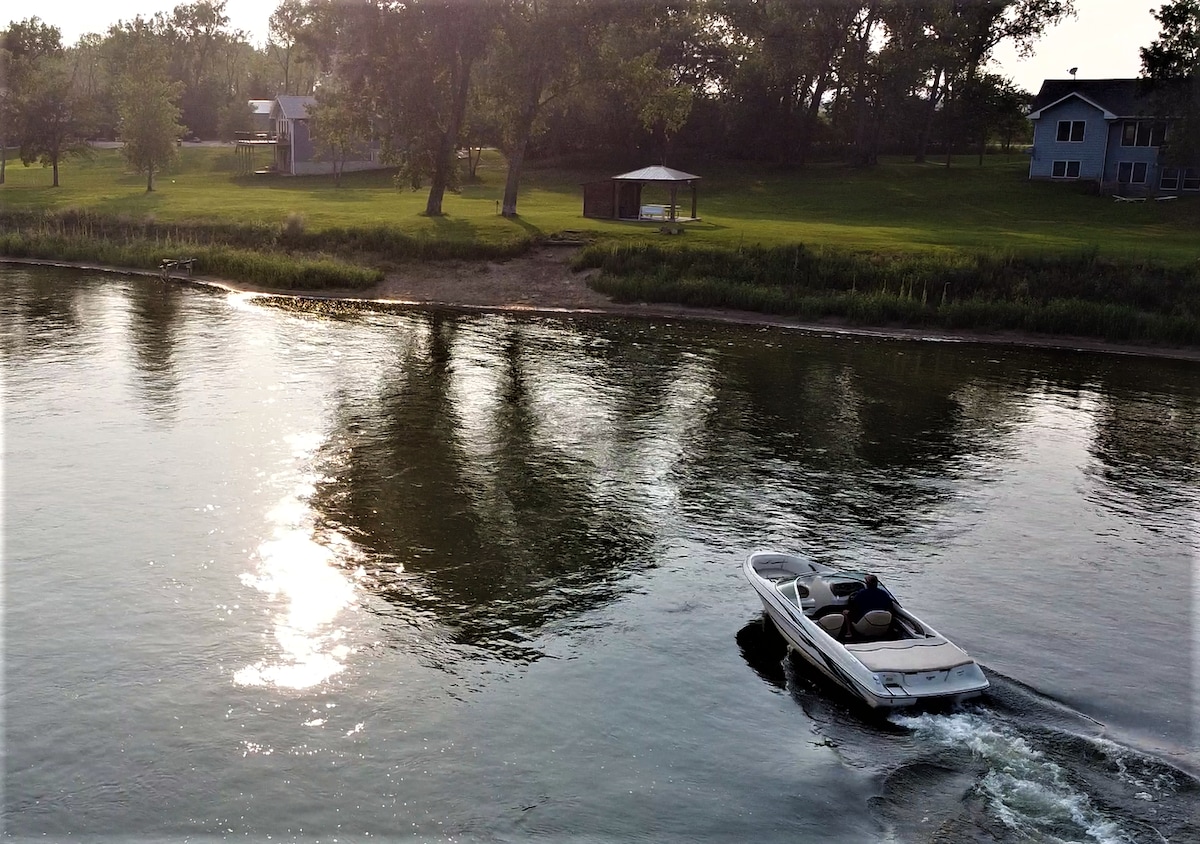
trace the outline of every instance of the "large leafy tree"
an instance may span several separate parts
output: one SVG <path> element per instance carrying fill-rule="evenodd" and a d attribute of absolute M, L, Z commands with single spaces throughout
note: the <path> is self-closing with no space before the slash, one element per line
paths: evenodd
<path fill-rule="evenodd" d="M 123 143 L 122 154 L 136 172 L 146 173 L 146 192 L 154 191 L 154 175 L 176 158 L 178 141 L 184 130 L 179 122 L 180 110 L 177 104 L 182 88 L 181 84 L 169 79 L 165 54 L 148 46 L 139 57 L 138 70 L 129 69 L 117 82 L 118 134 Z"/>
<path fill-rule="evenodd" d="M 283 0 L 270 16 L 266 52 L 282 76 L 280 94 L 306 94 L 311 92 L 314 81 L 309 53 L 306 47 L 306 35 L 310 34 L 320 9 L 301 0 Z"/>
<path fill-rule="evenodd" d="M 1160 25 L 1160 36 L 1149 46 L 1141 50 L 1143 71 L 1150 81 L 1160 112 L 1174 118 L 1166 154 L 1169 161 L 1175 164 L 1192 164 L 1200 158 L 1200 0 L 1174 0 L 1166 3 L 1154 14 Z"/>
<path fill-rule="evenodd" d="M 457 152 L 470 93 L 471 75 L 486 49 L 501 0 L 478 0 L 472 4 L 454 0 L 373 0 L 328 11 L 338 27 L 338 47 L 328 53 L 328 61 L 346 91 L 359 92 L 357 99 L 367 107 L 386 159 L 398 167 L 399 179 L 415 189 L 429 184 L 425 214 L 441 217 L 444 194 L 458 185 Z"/>
<path fill-rule="evenodd" d="M 498 145 L 507 159 L 507 173 L 501 213 L 509 217 L 516 216 L 520 181 L 529 143 L 545 127 L 544 113 L 564 101 L 564 95 L 583 83 L 590 56 L 594 55 L 598 25 L 603 19 L 596 4 L 581 0 L 508 0 L 497 5 L 495 17 L 496 26 L 490 49 L 477 74 L 470 110 L 470 128 Z"/>
<path fill-rule="evenodd" d="M 12 108 L 22 162 L 27 166 L 36 162 L 52 168 L 54 188 L 59 186 L 59 165 L 65 158 L 90 154 L 90 148 L 86 141 L 92 126 L 88 102 L 76 89 L 73 70 L 62 50 L 39 57 L 23 76 L 21 87 L 17 92 Z"/>
<path fill-rule="evenodd" d="M 971 128 L 961 116 L 985 114 L 989 108 L 986 102 L 996 94 L 994 78 L 980 78 L 996 47 L 1003 43 L 1011 43 L 1021 55 L 1030 55 L 1037 40 L 1046 30 L 1074 13 L 1074 0 L 928 0 L 919 4 L 893 6 L 888 18 L 894 21 L 897 13 L 910 26 L 915 23 L 919 47 L 913 55 L 926 63 L 926 93 L 916 157 L 923 161 L 936 115 L 940 112 L 947 167 L 950 162 L 950 150 L 973 134 L 980 138 L 978 119 Z"/>
<path fill-rule="evenodd" d="M 42 61 L 52 56 L 61 56 L 63 51 L 60 29 L 45 23 L 36 17 L 11 23 L 0 35 L 0 183 L 4 183 L 8 146 L 15 141 L 20 144 L 23 131 L 21 124 L 23 113 L 18 106 L 24 99 L 31 81 L 31 76 Z"/>
<path fill-rule="evenodd" d="M 249 57 L 255 53 L 243 31 L 231 29 L 226 0 L 199 0 L 194 3 L 177 5 L 169 15 L 158 13 L 153 20 L 153 28 L 165 39 L 169 48 L 169 74 L 184 85 L 180 100 L 183 121 L 193 134 L 203 138 L 217 138 L 237 125 L 249 94 L 244 83 L 254 67 Z"/>

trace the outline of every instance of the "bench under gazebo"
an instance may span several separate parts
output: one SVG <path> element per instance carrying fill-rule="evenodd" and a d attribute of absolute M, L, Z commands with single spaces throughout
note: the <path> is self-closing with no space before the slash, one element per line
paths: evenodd
<path fill-rule="evenodd" d="M 699 219 L 697 215 L 697 181 L 701 177 L 656 164 L 616 176 L 608 180 L 585 183 L 583 216 L 592 218 L 626 220 L 645 220 L 676 223 L 695 221 Z M 668 198 L 667 203 L 648 203 L 643 201 L 643 189 L 648 185 L 666 187 Z M 682 214 L 679 205 L 681 187 L 686 197 L 690 192 L 690 215 Z"/>

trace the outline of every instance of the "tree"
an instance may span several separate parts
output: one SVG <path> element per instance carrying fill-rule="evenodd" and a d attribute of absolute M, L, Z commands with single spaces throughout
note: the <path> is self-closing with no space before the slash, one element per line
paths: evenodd
<path fill-rule="evenodd" d="M 288 94 L 301 94 L 312 90 L 312 76 L 302 79 L 305 62 L 304 40 L 305 30 L 313 24 L 313 9 L 302 0 L 283 0 L 269 18 L 267 52 L 276 63 L 282 73 L 282 87 L 279 93 Z"/>
<path fill-rule="evenodd" d="M 131 71 L 122 76 L 117 85 L 118 121 L 118 134 L 123 143 L 122 153 L 127 162 L 138 172 L 147 175 L 146 191 L 154 191 L 153 178 L 156 170 L 161 170 L 176 157 L 179 139 L 185 130 L 179 122 L 181 112 L 177 104 L 183 86 L 168 78 L 165 58 L 161 54 L 145 53 L 137 73 Z"/>
<path fill-rule="evenodd" d="M 53 169 L 53 187 L 59 187 L 59 163 L 67 157 L 89 155 L 91 150 L 86 141 L 90 128 L 88 105 L 75 89 L 73 76 L 64 55 L 60 52 L 46 55 L 37 60 L 23 80 L 14 102 L 14 123 L 18 130 L 20 158 L 26 166 L 36 162 Z"/>
<path fill-rule="evenodd" d="M 965 136 L 976 141 L 979 164 L 982 165 L 987 143 L 994 134 L 1000 136 L 1007 150 L 1013 136 L 1027 129 L 1028 123 L 1024 115 L 1031 99 L 1027 93 L 1017 88 L 1010 79 L 992 73 L 981 73 L 972 81 L 959 100 L 958 107 L 950 118 L 958 121 Z"/>
<path fill-rule="evenodd" d="M 339 186 L 344 163 L 349 153 L 366 145 L 370 134 L 370 124 L 366 117 L 367 111 L 365 103 L 361 102 L 349 88 L 334 78 L 317 89 L 315 104 L 309 108 L 311 138 L 318 149 L 329 154 L 332 160 L 335 186 Z"/>
<path fill-rule="evenodd" d="M 1149 81 L 1160 114 L 1173 117 L 1166 157 L 1171 164 L 1184 165 L 1194 163 L 1200 156 L 1200 0 L 1172 0 L 1163 5 L 1154 15 L 1161 27 L 1158 39 L 1141 51 L 1143 70 Z"/>
<path fill-rule="evenodd" d="M 0 184 L 4 183 L 6 178 L 7 144 L 12 132 L 12 126 L 15 116 L 13 109 L 15 95 L 11 81 L 13 58 L 7 46 L 7 37 L 0 41 Z"/>
<path fill-rule="evenodd" d="M 481 71 L 468 122 L 474 133 L 490 134 L 507 158 L 507 173 L 501 212 L 506 217 L 516 216 L 520 179 L 529 143 L 539 128 L 539 119 L 547 107 L 580 82 L 581 71 L 597 19 L 588 4 L 580 0 L 509 0 L 498 9 L 495 37 Z"/>
<path fill-rule="evenodd" d="M 398 166 L 398 178 L 417 190 L 428 179 L 429 189 L 425 212 L 429 217 L 441 216 L 444 192 L 457 186 L 458 170 L 457 152 L 469 96 L 472 70 L 484 54 L 500 0 L 481 0 L 473 4 L 452 0 L 410 0 L 386 5 L 378 1 L 341 7 L 340 49 L 331 53 L 337 74 L 349 90 L 362 92 L 356 100 L 369 110 L 367 117 L 381 136 L 384 159 Z"/>
<path fill-rule="evenodd" d="M 14 140 L 20 143 L 22 131 L 19 125 L 23 115 L 18 108 L 30 75 L 44 57 L 62 54 L 61 31 L 56 27 L 46 24 L 36 17 L 12 23 L 0 36 L 0 183 L 4 183 L 8 146 Z"/>
<path fill-rule="evenodd" d="M 169 45 L 170 75 L 184 85 L 180 100 L 183 123 L 198 137 L 215 138 L 221 135 L 221 119 L 231 103 L 244 98 L 238 90 L 240 79 L 238 75 L 244 53 L 245 33 L 230 30 L 225 0 L 199 0 L 195 3 L 176 6 L 169 16 L 155 15 L 155 24 Z"/>

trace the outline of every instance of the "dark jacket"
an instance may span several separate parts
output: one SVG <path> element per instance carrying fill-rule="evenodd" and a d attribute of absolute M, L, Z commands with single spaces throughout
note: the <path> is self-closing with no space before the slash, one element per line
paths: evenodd
<path fill-rule="evenodd" d="M 887 591 L 877 585 L 873 587 L 865 587 L 852 595 L 847 604 L 850 622 L 855 622 L 868 612 L 876 610 L 883 610 L 894 613 L 894 601 Z"/>

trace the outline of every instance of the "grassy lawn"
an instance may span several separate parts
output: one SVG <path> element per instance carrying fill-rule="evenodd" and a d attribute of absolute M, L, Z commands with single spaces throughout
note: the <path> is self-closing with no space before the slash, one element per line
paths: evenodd
<path fill-rule="evenodd" d="M 1200 197 L 1133 204 L 1085 194 L 1077 185 L 1028 183 L 1026 156 L 988 156 L 981 168 L 973 156 L 954 161 L 952 168 L 891 158 L 865 171 L 827 164 L 786 171 L 730 164 L 679 165 L 700 175 L 699 223 L 689 224 L 680 238 L 660 235 L 656 224 L 600 221 L 582 218 L 582 182 L 609 177 L 613 171 L 533 167 L 526 170 L 516 221 L 496 214 L 503 189 L 504 161 L 496 154 L 485 154 L 476 179 L 445 199 L 443 219 L 421 217 L 427 191 L 398 189 L 385 171 L 346 174 L 339 189 L 329 177 L 239 176 L 231 147 L 185 147 L 177 164 L 157 180 L 157 191 L 146 194 L 143 177 L 127 172 L 118 150 L 98 150 L 93 159 L 68 161 L 61 168 L 61 188 L 50 188 L 50 170 L 9 162 L 0 202 L 7 209 L 60 209 L 74 207 L 136 219 L 281 224 L 290 216 L 302 215 L 306 230 L 387 225 L 413 236 L 496 243 L 566 231 L 584 232 L 603 239 L 718 247 L 767 246 L 801 242 L 813 248 L 892 253 L 953 252 L 1049 255 L 1092 253 L 1114 258 L 1183 264 L 1200 260 Z M 666 200 L 666 192 L 648 186 L 645 201 Z"/>

